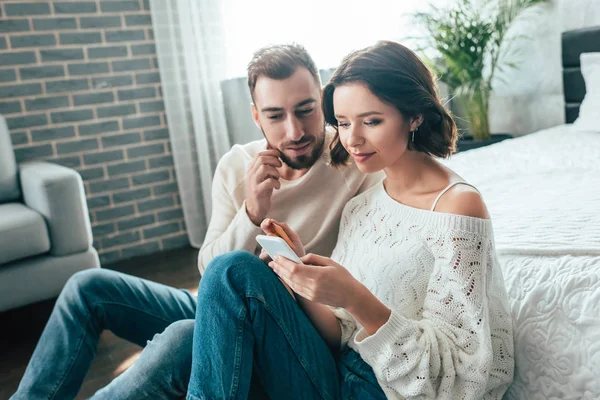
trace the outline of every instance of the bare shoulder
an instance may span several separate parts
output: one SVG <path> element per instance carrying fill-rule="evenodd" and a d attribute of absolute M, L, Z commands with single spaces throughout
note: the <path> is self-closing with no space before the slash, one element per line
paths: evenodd
<path fill-rule="evenodd" d="M 445 193 L 440 199 L 436 207 L 435 211 L 440 212 L 466 216 L 484 219 L 489 219 L 489 214 L 484 201 L 481 195 L 477 190 L 470 186 L 462 184 L 457 184 Z"/>

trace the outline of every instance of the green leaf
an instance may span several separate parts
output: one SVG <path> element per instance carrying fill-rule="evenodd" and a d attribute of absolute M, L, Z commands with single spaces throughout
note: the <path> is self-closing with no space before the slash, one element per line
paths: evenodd
<path fill-rule="evenodd" d="M 484 85 L 489 86 L 496 69 L 504 70 L 504 66 L 517 69 L 517 64 L 513 58 L 517 58 L 511 49 L 513 41 L 525 39 L 526 35 L 514 35 L 506 40 L 506 35 L 513 21 L 525 10 L 537 4 L 546 2 L 550 0 L 457 0 L 447 8 L 430 6 L 429 11 L 413 14 L 415 21 L 427 30 L 428 34 L 421 38 L 422 42 L 418 50 L 421 55 L 428 51 L 435 55 L 428 65 L 450 88 L 468 92 Z M 490 68 L 489 76 L 484 76 L 487 64 Z"/>

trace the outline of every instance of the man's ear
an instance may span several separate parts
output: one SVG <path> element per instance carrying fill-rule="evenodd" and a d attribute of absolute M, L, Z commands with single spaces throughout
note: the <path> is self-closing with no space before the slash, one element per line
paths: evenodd
<path fill-rule="evenodd" d="M 251 110 L 253 119 L 256 125 L 260 130 L 261 128 L 261 126 L 258 117 L 258 111 L 254 103 L 251 103 Z"/>

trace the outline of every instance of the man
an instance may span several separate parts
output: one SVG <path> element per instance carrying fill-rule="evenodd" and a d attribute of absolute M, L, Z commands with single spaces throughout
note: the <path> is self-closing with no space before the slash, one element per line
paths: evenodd
<path fill-rule="evenodd" d="M 336 242 L 342 208 L 349 199 L 380 180 L 381 176 L 365 176 L 353 165 L 340 169 L 329 167 L 326 162 L 328 141 L 321 107 L 319 74 L 316 66 L 303 47 L 295 45 L 267 47 L 258 51 L 248 66 L 248 82 L 253 101 L 252 114 L 266 139 L 241 146 L 236 145 L 219 161 L 213 182 L 213 211 L 205 241 L 199 253 L 198 267 L 201 273 L 215 256 L 234 250 L 257 251 L 255 236 L 261 232 L 260 223 L 266 217 L 284 221 L 298 233 L 308 252 L 330 255 Z M 186 393 L 191 367 L 193 326 L 197 300 L 187 292 L 109 270 L 92 270 L 78 273 L 68 281 L 59 298 L 25 373 L 18 390 L 12 399 L 71 399 L 76 396 L 93 359 L 100 334 L 105 328 L 127 340 L 145 347 L 135 364 L 112 382 L 93 396 L 97 399 L 178 398 Z"/>

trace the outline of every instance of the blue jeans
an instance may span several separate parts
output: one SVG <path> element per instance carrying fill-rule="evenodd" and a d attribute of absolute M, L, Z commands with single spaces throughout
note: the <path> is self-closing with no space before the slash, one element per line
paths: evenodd
<path fill-rule="evenodd" d="M 271 399 L 386 399 L 371 368 L 355 351 L 347 350 L 338 357 L 334 356 L 309 319 L 293 299 L 271 269 L 255 256 L 247 252 L 237 251 L 215 258 L 207 269 L 200 283 L 194 335 L 192 369 L 187 396 L 188 400 L 223 399 L 242 399 L 253 398 L 249 393 L 252 379 L 258 379 Z"/>
<path fill-rule="evenodd" d="M 107 386 L 96 393 L 92 399 L 121 399 L 144 398 L 161 399 L 180 398 L 185 395 L 191 369 L 191 351 L 196 299 L 188 292 L 109 270 L 95 269 L 80 272 L 71 277 L 61 293 L 29 363 L 18 389 L 11 399 L 51 399 L 62 400 L 75 398 L 94 357 L 101 332 L 105 329 L 111 330 L 116 336 L 145 347 L 136 363 Z"/>

